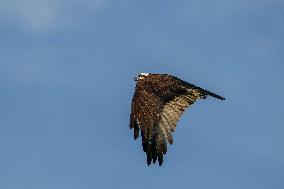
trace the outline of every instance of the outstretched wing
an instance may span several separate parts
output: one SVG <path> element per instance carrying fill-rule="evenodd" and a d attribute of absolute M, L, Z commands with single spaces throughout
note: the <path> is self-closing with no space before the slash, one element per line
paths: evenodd
<path fill-rule="evenodd" d="M 132 101 L 130 120 L 130 128 L 134 128 L 134 139 L 138 139 L 140 130 L 141 128 L 142 143 L 143 149 L 147 156 L 147 160 L 148 166 L 153 160 L 154 164 L 158 158 L 160 166 L 163 162 L 163 154 L 166 154 L 167 150 L 167 143 L 173 144 L 172 132 L 175 132 L 176 125 L 184 111 L 199 98 L 205 98 L 210 92 L 190 84 L 170 75 L 162 74 L 151 74 L 151 75 L 142 80 L 137 82 L 136 89 Z"/>

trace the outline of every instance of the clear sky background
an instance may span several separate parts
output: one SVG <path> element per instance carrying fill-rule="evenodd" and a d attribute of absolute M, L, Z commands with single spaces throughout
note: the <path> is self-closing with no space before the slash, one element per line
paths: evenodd
<path fill-rule="evenodd" d="M 0 189 L 46 189 L 153 188 L 240 189 L 284 189 L 284 84 L 284 0 L 240 0 L 168 1 L 156 0 L 150 1 L 118 0 L 25 0 L 0 0 Z M 141 146 L 141 139 L 133 141 L 133 131 L 129 129 L 129 120 L 130 104 L 135 85 L 133 77 L 140 72 L 169 73 L 227 98 L 224 102 L 211 98 L 198 102 L 184 113 L 174 134 L 174 144 L 170 146 L 162 167 L 156 165 L 146 166 L 146 158 Z"/>

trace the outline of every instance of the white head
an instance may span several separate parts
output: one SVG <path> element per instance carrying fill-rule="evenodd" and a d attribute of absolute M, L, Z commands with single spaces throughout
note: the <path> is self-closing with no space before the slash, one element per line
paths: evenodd
<path fill-rule="evenodd" d="M 148 76 L 149 76 L 150 73 L 141 73 L 133 79 L 136 81 L 143 79 Z"/>

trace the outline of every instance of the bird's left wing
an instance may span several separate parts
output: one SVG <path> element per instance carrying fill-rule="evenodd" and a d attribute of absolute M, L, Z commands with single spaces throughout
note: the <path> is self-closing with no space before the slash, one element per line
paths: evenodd
<path fill-rule="evenodd" d="M 140 130 L 141 130 L 142 142 L 143 149 L 147 156 L 147 161 L 149 165 L 153 158 L 153 162 L 156 162 L 158 155 L 158 151 L 162 151 L 161 147 L 157 146 L 158 141 L 164 141 L 161 135 L 161 132 L 158 127 L 159 121 L 159 114 L 163 106 L 163 105 L 158 96 L 145 90 L 138 85 L 137 85 L 132 101 L 131 107 L 130 122 L 130 129 L 134 128 L 134 139 L 138 139 Z"/>

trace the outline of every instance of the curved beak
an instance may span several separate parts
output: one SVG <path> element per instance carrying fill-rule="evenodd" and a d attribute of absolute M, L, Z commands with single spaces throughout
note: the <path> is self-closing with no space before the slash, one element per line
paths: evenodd
<path fill-rule="evenodd" d="M 138 81 L 138 77 L 136 77 L 138 76 L 134 77 L 134 81 Z"/>

